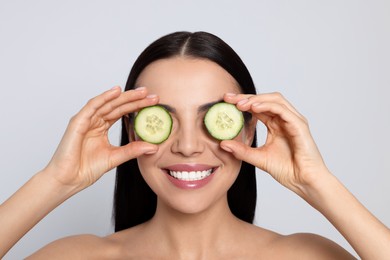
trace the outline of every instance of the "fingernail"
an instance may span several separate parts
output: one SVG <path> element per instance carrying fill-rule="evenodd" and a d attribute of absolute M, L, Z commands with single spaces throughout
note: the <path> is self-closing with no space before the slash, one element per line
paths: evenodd
<path fill-rule="evenodd" d="M 146 97 L 146 98 L 151 99 L 155 98 L 158 96 L 154 94 L 152 94 L 147 96 Z"/>
<path fill-rule="evenodd" d="M 238 94 L 232 93 L 226 93 L 225 96 L 229 97 L 233 97 L 237 95 Z"/>
<path fill-rule="evenodd" d="M 145 87 L 139 87 L 134 90 L 138 91 L 142 91 L 146 89 Z"/>
<path fill-rule="evenodd" d="M 237 104 L 238 105 L 242 105 L 248 102 L 250 100 L 246 99 L 242 99 L 244 100 L 240 100 Z"/>

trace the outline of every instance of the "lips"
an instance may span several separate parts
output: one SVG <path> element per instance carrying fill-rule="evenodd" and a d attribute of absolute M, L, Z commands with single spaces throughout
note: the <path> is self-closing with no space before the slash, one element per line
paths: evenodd
<path fill-rule="evenodd" d="M 164 170 L 167 174 L 169 180 L 177 187 L 184 189 L 193 189 L 200 188 L 207 184 L 212 178 L 213 174 L 217 168 L 209 165 L 199 164 L 177 164 L 165 168 Z"/>

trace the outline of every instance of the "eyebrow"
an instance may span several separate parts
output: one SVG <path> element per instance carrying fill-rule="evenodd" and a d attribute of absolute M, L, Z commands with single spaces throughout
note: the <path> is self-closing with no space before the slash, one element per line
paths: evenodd
<path fill-rule="evenodd" d="M 204 104 L 198 107 L 198 113 L 201 113 L 206 111 L 211 107 L 216 104 L 219 103 L 223 102 L 223 99 L 222 99 L 215 101 Z M 160 103 L 157 105 L 159 105 L 165 108 L 168 112 L 172 113 L 176 113 L 178 111 L 175 108 L 169 105 Z"/>

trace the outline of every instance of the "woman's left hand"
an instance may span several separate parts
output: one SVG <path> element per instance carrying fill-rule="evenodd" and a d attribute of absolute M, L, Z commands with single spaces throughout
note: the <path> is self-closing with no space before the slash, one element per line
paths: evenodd
<path fill-rule="evenodd" d="M 270 94 L 248 95 L 243 94 L 233 95 L 229 94 L 225 95 L 224 100 L 229 103 L 235 104 L 239 110 L 249 112 L 253 115 L 253 120 L 259 120 L 265 125 L 268 131 L 266 140 L 264 145 L 254 148 L 248 146 L 241 142 L 233 140 L 221 141 L 221 148 L 233 154 L 236 158 L 247 162 L 270 174 L 275 179 L 280 183 L 290 189 L 302 196 L 302 192 L 305 185 L 309 185 L 315 179 L 316 175 L 324 172 L 328 172 L 318 149 L 311 135 L 307 121 L 280 93 L 272 93 Z"/>

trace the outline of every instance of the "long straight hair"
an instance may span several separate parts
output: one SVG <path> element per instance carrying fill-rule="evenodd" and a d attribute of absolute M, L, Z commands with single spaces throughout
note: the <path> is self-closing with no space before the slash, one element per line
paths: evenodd
<path fill-rule="evenodd" d="M 241 89 L 242 93 L 249 94 L 256 94 L 256 90 L 250 74 L 242 60 L 231 47 L 218 37 L 212 34 L 204 32 L 177 32 L 161 37 L 148 46 L 140 55 L 135 62 L 131 70 L 126 84 L 125 91 L 133 89 L 137 79 L 146 66 L 157 60 L 179 56 L 195 58 L 206 59 L 215 62 L 233 76 Z M 116 173 L 116 183 L 114 197 L 113 219 L 116 232 L 128 228 L 138 225 L 152 218 L 155 213 L 157 204 L 157 196 L 151 189 L 144 180 L 138 167 L 137 159 L 133 159 L 118 166 Z M 230 209 L 235 216 L 244 221 L 252 223 L 254 218 L 257 197 L 256 184 L 255 167 L 243 161 L 237 178 L 231 187 L 228 191 L 228 202 Z M 126 117 L 122 117 L 122 121 L 121 140 L 120 144 L 125 145 L 130 142 L 125 120 L 130 120 Z M 256 133 L 255 131 L 252 147 L 256 147 Z"/>

